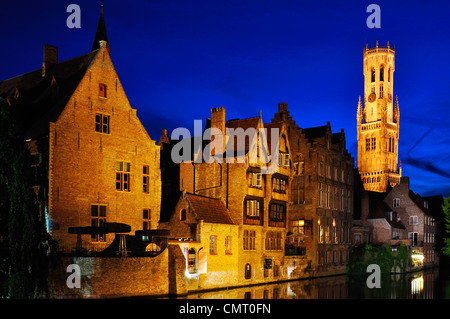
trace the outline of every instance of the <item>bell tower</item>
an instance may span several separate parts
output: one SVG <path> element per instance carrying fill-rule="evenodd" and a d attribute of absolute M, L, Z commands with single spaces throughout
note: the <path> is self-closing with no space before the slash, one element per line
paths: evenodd
<path fill-rule="evenodd" d="M 385 192 L 389 183 L 392 187 L 400 183 L 401 170 L 398 166 L 399 112 L 398 99 L 393 100 L 393 92 L 395 61 L 395 48 L 391 48 L 388 42 L 386 47 L 379 47 L 377 42 L 375 48 L 366 47 L 363 52 L 364 96 L 363 102 L 359 97 L 357 112 L 358 165 L 359 172 L 366 191 Z"/>

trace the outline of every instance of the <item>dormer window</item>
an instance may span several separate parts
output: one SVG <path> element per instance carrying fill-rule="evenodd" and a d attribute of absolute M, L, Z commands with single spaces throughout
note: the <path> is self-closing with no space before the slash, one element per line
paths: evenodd
<path fill-rule="evenodd" d="M 105 84 L 99 84 L 99 97 L 107 98 L 106 91 L 107 88 Z"/>

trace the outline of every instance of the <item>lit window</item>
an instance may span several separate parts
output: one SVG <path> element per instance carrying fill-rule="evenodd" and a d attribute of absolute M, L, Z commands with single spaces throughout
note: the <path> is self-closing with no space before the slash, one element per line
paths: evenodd
<path fill-rule="evenodd" d="M 248 200 L 246 201 L 247 205 L 247 217 L 255 217 L 259 218 L 260 214 L 260 202 L 257 200 Z"/>
<path fill-rule="evenodd" d="M 394 209 L 395 207 L 399 207 L 400 205 L 400 200 L 399 198 L 395 198 L 393 201 L 393 205 Z"/>
<path fill-rule="evenodd" d="M 260 173 L 253 173 L 253 172 L 249 174 L 249 186 L 252 187 L 258 188 L 262 187 L 262 174 Z"/>
<path fill-rule="evenodd" d="M 305 234 L 305 230 L 304 225 L 305 225 L 304 220 L 294 220 L 293 222 L 292 220 L 293 233 L 296 234 Z"/>
<path fill-rule="evenodd" d="M 273 191 L 275 192 L 282 193 L 286 193 L 286 184 L 287 184 L 286 180 L 279 178 L 273 178 Z"/>

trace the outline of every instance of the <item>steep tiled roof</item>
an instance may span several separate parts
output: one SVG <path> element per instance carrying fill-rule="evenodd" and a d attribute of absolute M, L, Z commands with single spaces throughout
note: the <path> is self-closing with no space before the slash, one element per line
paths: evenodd
<path fill-rule="evenodd" d="M 188 200 L 198 220 L 202 220 L 209 223 L 233 224 L 231 219 L 225 206 L 221 200 L 204 196 L 196 195 L 190 193 L 186 193 L 186 197 Z"/>
<path fill-rule="evenodd" d="M 409 190 L 409 196 L 414 203 L 427 215 L 431 216 L 431 214 L 429 211 L 429 209 L 424 206 L 424 200 L 419 194 L 415 194 L 412 190 Z"/>
<path fill-rule="evenodd" d="M 391 207 L 383 200 L 386 193 L 368 192 L 369 198 L 369 214 L 368 219 L 375 219 L 384 218 L 390 225 L 392 227 L 400 229 L 406 229 L 402 222 L 398 218 L 397 220 L 398 214 L 393 211 Z"/>
<path fill-rule="evenodd" d="M 244 132 L 250 128 L 254 128 L 256 133 L 257 127 L 261 117 L 252 117 L 254 118 L 240 119 L 228 120 L 226 123 L 226 128 L 230 128 L 235 129 L 241 128 Z M 230 138 L 226 146 L 226 150 L 237 152 L 241 152 L 248 153 L 250 145 L 250 140 L 254 136 L 246 136 L 244 143 L 238 143 L 243 141 L 235 136 L 232 145 Z"/>
<path fill-rule="evenodd" d="M 321 126 L 309 128 L 302 129 L 302 133 L 305 134 L 306 138 L 310 139 L 311 140 L 316 138 L 325 137 L 327 129 L 327 128 L 326 124 L 325 126 Z"/>
<path fill-rule="evenodd" d="M 97 50 L 75 58 L 57 63 L 52 66 L 47 68 L 43 78 L 41 68 L 0 82 L 0 96 L 8 100 L 13 110 L 14 121 L 26 129 L 26 137 L 31 139 L 36 138 L 47 132 L 49 121 L 56 121 L 81 80 L 85 73 L 99 51 Z"/>
<path fill-rule="evenodd" d="M 93 44 L 91 51 L 92 51 L 96 50 L 100 48 L 100 42 L 101 40 L 106 41 L 109 47 L 109 43 L 106 31 L 106 26 L 104 18 L 103 2 L 101 8 L 101 12 L 96 32 Z"/>

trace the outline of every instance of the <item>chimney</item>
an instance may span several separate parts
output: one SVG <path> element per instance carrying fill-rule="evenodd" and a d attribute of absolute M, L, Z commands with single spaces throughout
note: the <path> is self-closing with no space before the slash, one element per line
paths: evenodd
<path fill-rule="evenodd" d="M 223 144 L 222 153 L 225 152 L 226 142 L 226 138 L 225 117 L 225 108 L 221 107 L 211 108 L 211 128 L 216 128 L 220 130 L 222 134 L 222 138 Z M 213 142 L 214 136 L 212 136 L 211 139 L 211 143 Z M 216 154 L 216 149 L 212 154 Z"/>
<path fill-rule="evenodd" d="M 44 53 L 42 69 L 42 77 L 45 77 L 48 72 L 47 72 L 51 67 L 52 66 L 58 63 L 58 48 L 54 46 L 48 45 L 44 45 Z"/>
<path fill-rule="evenodd" d="M 166 144 L 170 144 L 170 140 L 167 134 L 167 129 L 163 129 L 162 132 L 162 134 L 158 143 L 158 144 L 161 148 L 162 149 L 163 147 L 164 142 Z"/>
<path fill-rule="evenodd" d="M 282 103 L 278 103 L 278 112 L 288 111 L 287 110 L 287 103 L 283 102 Z"/>

